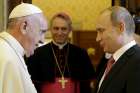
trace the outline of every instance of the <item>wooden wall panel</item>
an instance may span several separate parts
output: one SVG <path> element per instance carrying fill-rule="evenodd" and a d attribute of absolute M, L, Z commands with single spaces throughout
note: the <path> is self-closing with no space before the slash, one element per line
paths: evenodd
<path fill-rule="evenodd" d="M 94 31 L 73 31 L 73 43 L 76 45 L 86 49 L 89 53 L 90 51 L 89 55 L 92 61 L 94 68 L 95 66 L 95 69 L 98 64 L 103 54 L 103 51 L 101 47 L 100 47 L 98 42 L 96 42 L 96 34 L 98 34 Z"/>

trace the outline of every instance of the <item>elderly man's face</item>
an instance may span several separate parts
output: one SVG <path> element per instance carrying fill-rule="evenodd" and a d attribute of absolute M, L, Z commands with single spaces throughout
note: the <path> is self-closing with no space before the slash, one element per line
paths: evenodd
<path fill-rule="evenodd" d="M 110 17 L 110 13 L 111 12 L 107 11 L 106 12 L 100 15 L 97 21 L 98 21 L 96 25 L 97 34 L 96 41 L 99 42 L 101 47 L 103 47 L 104 52 L 113 53 L 117 50 L 116 47 L 117 49 L 118 43 L 118 38 L 119 36 L 117 32 L 118 32 L 117 30 L 112 24 Z"/>
<path fill-rule="evenodd" d="M 52 37 L 55 42 L 59 44 L 62 44 L 66 42 L 68 38 L 69 32 L 70 34 L 70 29 L 67 21 L 61 18 L 58 17 L 56 18 L 52 21 L 51 30 Z"/>
<path fill-rule="evenodd" d="M 28 35 L 27 39 L 28 37 L 27 41 L 28 40 L 27 46 L 26 49 L 27 47 L 26 52 L 27 52 L 26 55 L 29 56 L 33 54 L 34 54 L 34 50 L 35 50 L 39 42 L 44 42 L 45 34 L 46 30 L 47 32 L 48 27 L 45 17 L 41 14 L 37 14 L 35 20 L 34 18 L 31 20 L 29 26 L 28 24 L 29 30 Z"/>

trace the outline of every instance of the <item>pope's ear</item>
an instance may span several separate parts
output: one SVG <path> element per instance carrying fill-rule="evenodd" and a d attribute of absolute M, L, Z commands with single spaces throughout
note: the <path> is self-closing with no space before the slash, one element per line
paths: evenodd
<path fill-rule="evenodd" d="M 27 32 L 27 22 L 25 21 L 21 23 L 20 29 L 22 34 L 26 34 Z"/>

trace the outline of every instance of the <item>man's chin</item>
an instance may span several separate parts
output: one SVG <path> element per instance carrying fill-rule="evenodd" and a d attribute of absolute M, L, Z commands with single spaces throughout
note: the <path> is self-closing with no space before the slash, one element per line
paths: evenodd
<path fill-rule="evenodd" d="M 107 51 L 108 54 L 108 50 L 104 48 L 103 50 L 106 54 Z"/>
<path fill-rule="evenodd" d="M 110 50 L 104 49 L 103 51 L 106 53 L 112 53 L 112 51 Z"/>
<path fill-rule="evenodd" d="M 29 57 L 33 55 L 34 53 L 34 51 L 29 51 L 31 52 L 26 52 L 25 56 L 26 54 L 26 57 Z"/>
<path fill-rule="evenodd" d="M 58 41 L 57 44 L 64 44 L 66 42 Z"/>

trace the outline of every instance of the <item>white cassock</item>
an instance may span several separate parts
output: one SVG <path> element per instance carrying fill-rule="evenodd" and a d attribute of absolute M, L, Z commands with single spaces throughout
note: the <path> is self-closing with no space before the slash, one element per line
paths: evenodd
<path fill-rule="evenodd" d="M 37 93 L 35 88 L 32 82 L 26 66 L 23 57 L 24 53 L 24 49 L 23 48 L 16 39 L 14 39 L 11 35 L 6 32 L 2 32 L 0 35 L 0 93 Z"/>

